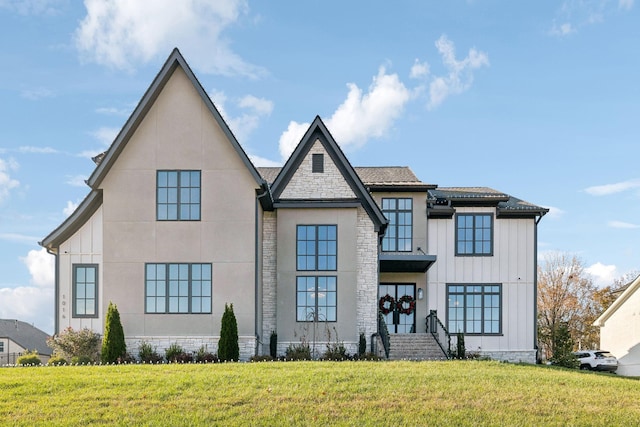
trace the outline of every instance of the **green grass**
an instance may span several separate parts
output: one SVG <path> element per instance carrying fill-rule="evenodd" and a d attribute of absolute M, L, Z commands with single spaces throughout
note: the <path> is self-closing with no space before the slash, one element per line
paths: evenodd
<path fill-rule="evenodd" d="M 450 362 L 281 362 L 224 364 L 79 366 L 0 368 L 0 418 L 2 424 L 35 426 L 46 425 L 143 425 L 166 426 L 204 425 L 245 426 L 250 425 L 374 425 L 378 426 L 427 425 L 453 426 L 512 425 L 522 426 L 545 425 L 604 426 L 637 425 L 640 419 L 640 382 L 634 379 L 558 368 L 475 361 Z"/>

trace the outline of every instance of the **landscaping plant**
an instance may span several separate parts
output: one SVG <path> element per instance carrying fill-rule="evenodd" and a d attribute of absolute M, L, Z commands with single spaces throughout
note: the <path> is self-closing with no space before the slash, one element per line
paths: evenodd
<path fill-rule="evenodd" d="M 239 360 L 238 328 L 236 318 L 233 309 L 233 304 L 225 304 L 225 310 L 221 322 L 221 326 L 220 337 L 218 345 L 218 357 L 220 361 L 235 361 Z"/>
<path fill-rule="evenodd" d="M 80 361 L 80 363 L 89 361 L 94 362 L 98 360 L 101 339 L 100 335 L 86 328 L 77 331 L 68 326 L 63 332 L 48 339 L 46 344 L 53 349 L 55 354 L 67 360 L 71 360 L 73 364 Z"/>
<path fill-rule="evenodd" d="M 102 348 L 101 359 L 103 363 L 113 363 L 121 360 L 125 357 L 126 349 L 125 337 L 118 310 L 116 305 L 110 302 L 108 308 L 106 316 L 105 329 L 102 344 Z"/>

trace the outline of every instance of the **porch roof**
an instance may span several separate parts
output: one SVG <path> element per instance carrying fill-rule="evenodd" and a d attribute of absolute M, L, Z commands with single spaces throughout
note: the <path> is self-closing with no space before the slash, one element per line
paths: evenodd
<path fill-rule="evenodd" d="M 379 258 L 380 272 L 416 272 L 425 273 L 436 260 L 436 256 L 432 255 L 411 253 L 380 253 Z"/>

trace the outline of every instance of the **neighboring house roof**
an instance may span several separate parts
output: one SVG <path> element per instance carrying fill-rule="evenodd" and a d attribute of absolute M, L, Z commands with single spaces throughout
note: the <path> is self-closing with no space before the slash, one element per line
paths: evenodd
<path fill-rule="evenodd" d="M 316 116 L 298 145 L 272 182 L 271 188 L 273 200 L 277 201 L 315 142 L 319 141 L 336 166 L 362 206 L 372 220 L 376 231 L 384 234 L 388 221 L 355 171 L 319 116 Z M 307 201 L 300 201 L 300 203 L 310 203 Z"/>
<path fill-rule="evenodd" d="M 49 335 L 37 328 L 29 324 L 22 321 L 10 319 L 0 319 L 0 338 L 7 338 L 21 346 L 23 348 L 30 351 L 37 350 L 40 355 L 51 355 L 52 351 L 50 347 L 48 347 L 46 342 L 49 337 Z"/>
<path fill-rule="evenodd" d="M 262 178 L 237 140 L 213 103 L 177 48 L 172 52 L 150 86 L 117 136 L 107 151 L 96 156 L 92 159 L 97 165 L 90 177 L 86 182 L 92 190 L 72 215 L 65 220 L 59 227 L 42 240 L 40 245 L 51 250 L 56 247 L 79 228 L 94 211 L 101 205 L 102 199 L 101 191 L 98 187 L 117 159 L 130 139 L 177 68 L 181 68 L 185 73 L 200 96 L 205 105 L 223 131 L 225 135 L 244 163 L 260 188 L 262 193 L 268 192 L 268 186 Z"/>
<path fill-rule="evenodd" d="M 429 190 L 429 203 L 437 209 L 438 208 L 444 212 L 453 213 L 452 206 L 467 206 L 471 205 L 482 206 L 495 206 L 497 209 L 497 216 L 502 217 L 520 217 L 543 216 L 550 210 L 533 204 L 488 187 L 438 187 L 437 189 Z"/>
<path fill-rule="evenodd" d="M 603 327 L 608 319 L 640 288 L 640 274 L 636 279 L 626 286 L 626 289 L 622 293 L 600 316 L 594 323 L 594 326 Z"/>

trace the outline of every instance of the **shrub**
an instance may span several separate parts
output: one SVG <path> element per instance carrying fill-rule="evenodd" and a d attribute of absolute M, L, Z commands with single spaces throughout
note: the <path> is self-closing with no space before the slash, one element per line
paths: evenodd
<path fill-rule="evenodd" d="M 71 364 L 76 365 L 84 365 L 93 363 L 94 361 L 91 357 L 84 355 L 80 355 L 82 356 L 75 356 L 71 358 Z"/>
<path fill-rule="evenodd" d="M 274 359 L 278 358 L 277 357 L 277 333 L 274 331 L 272 331 L 270 337 L 270 356 Z"/>
<path fill-rule="evenodd" d="M 461 359 L 465 359 L 466 357 L 466 350 L 464 338 L 464 333 L 460 332 L 459 332 L 457 333 L 456 334 L 456 350 L 454 354 L 452 355 L 454 358 Z"/>
<path fill-rule="evenodd" d="M 194 357 L 196 362 L 201 363 L 210 363 L 217 362 L 218 360 L 216 356 L 210 352 L 209 353 L 204 345 L 203 345 L 195 352 Z"/>
<path fill-rule="evenodd" d="M 100 335 L 87 328 L 76 331 L 72 328 L 68 326 L 63 332 L 48 339 L 47 343 L 54 351 L 54 353 L 67 360 L 80 357 L 94 361 L 98 360 L 98 357 L 101 339 Z"/>
<path fill-rule="evenodd" d="M 251 362 L 266 362 L 276 360 L 270 355 L 254 355 L 256 356 L 252 356 L 250 359 Z"/>
<path fill-rule="evenodd" d="M 299 344 L 290 344 L 285 352 L 285 360 L 311 360 L 311 353 L 310 346 L 306 342 L 302 342 Z"/>
<path fill-rule="evenodd" d="M 377 361 L 384 360 L 373 352 L 365 352 L 365 353 L 354 356 L 354 360 L 367 361 Z"/>
<path fill-rule="evenodd" d="M 553 341 L 553 355 L 550 360 L 552 364 L 569 368 L 578 368 L 580 364 L 579 360 L 575 356 L 572 352 L 573 348 L 573 340 L 566 322 L 559 325 L 554 332 L 552 337 Z"/>
<path fill-rule="evenodd" d="M 364 333 L 360 333 L 359 337 L 358 352 L 358 356 L 361 356 L 365 354 L 366 352 L 366 338 Z"/>
<path fill-rule="evenodd" d="M 178 362 L 178 360 L 184 352 L 183 348 L 178 344 L 176 343 L 172 343 L 165 351 L 165 357 L 168 363 L 169 362 Z"/>
<path fill-rule="evenodd" d="M 54 355 L 54 356 L 50 358 L 47 364 L 53 366 L 67 365 L 68 363 L 68 361 L 62 357 L 58 356 L 59 355 Z"/>
<path fill-rule="evenodd" d="M 344 347 L 343 343 L 331 343 L 327 345 L 327 349 L 320 359 L 325 360 L 330 360 L 337 361 L 346 360 L 350 360 L 350 356 L 347 352 L 345 347 Z"/>
<path fill-rule="evenodd" d="M 15 364 L 24 366 L 35 365 L 41 365 L 42 362 L 39 357 L 39 353 L 35 350 L 31 351 L 26 350 L 17 360 Z"/>
<path fill-rule="evenodd" d="M 148 363 L 157 363 L 163 360 L 163 356 L 159 355 L 155 347 L 153 347 L 149 342 L 142 341 L 140 345 L 138 355 L 141 362 Z"/>
<path fill-rule="evenodd" d="M 237 323 L 235 315 L 233 311 L 233 304 L 225 305 L 225 310 L 221 322 L 221 326 L 220 337 L 218 345 L 218 358 L 222 361 L 237 361 L 239 358 L 239 353 L 238 334 Z"/>
<path fill-rule="evenodd" d="M 116 305 L 110 302 L 108 308 L 106 316 L 105 329 L 102 344 L 102 350 L 101 359 L 103 363 L 113 363 L 123 358 L 126 353 L 126 346 L 124 333 L 119 314 Z"/>

